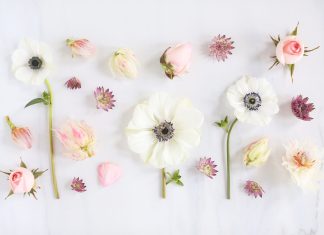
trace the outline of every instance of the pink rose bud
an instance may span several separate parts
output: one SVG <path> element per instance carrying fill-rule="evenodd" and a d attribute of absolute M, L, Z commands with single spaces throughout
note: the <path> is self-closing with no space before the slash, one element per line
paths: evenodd
<path fill-rule="evenodd" d="M 192 48 L 191 44 L 187 43 L 182 43 L 184 44 L 178 44 L 177 46 L 173 47 L 169 47 L 163 54 L 160 59 L 160 62 L 164 70 L 166 75 L 171 79 L 176 76 L 179 76 L 185 73 L 189 67 L 191 61 L 192 53 Z"/>
<path fill-rule="evenodd" d="M 56 135 L 65 148 L 65 155 L 75 160 L 83 160 L 90 157 L 94 156 L 94 151 L 95 137 L 93 131 L 90 126 L 88 126 L 85 122 L 81 121 L 75 121 L 69 120 L 58 130 L 56 130 Z"/>
<path fill-rule="evenodd" d="M 114 183 L 121 177 L 122 173 L 122 172 L 121 168 L 117 165 L 107 162 L 103 163 L 101 163 L 98 167 L 98 176 L 99 182 L 102 186 L 106 187 Z"/>
<path fill-rule="evenodd" d="M 21 167 L 19 167 L 14 171 L 10 173 L 9 178 L 10 187 L 13 193 L 27 193 L 31 191 L 35 184 L 35 179 L 33 173 L 29 170 L 25 168 Z"/>
<path fill-rule="evenodd" d="M 32 146 L 32 136 L 30 131 L 29 128 L 25 127 L 16 127 L 11 121 L 9 117 L 10 116 L 6 116 L 6 120 L 8 124 L 11 129 L 11 133 L 13 141 L 18 145 L 23 148 L 26 149 L 30 149 Z"/>
<path fill-rule="evenodd" d="M 300 60 L 304 55 L 304 46 L 302 42 L 295 36 L 287 36 L 287 37 L 279 41 L 276 48 L 276 56 L 279 62 L 284 65 L 290 64 L 294 64 Z"/>
<path fill-rule="evenodd" d="M 89 40 L 85 39 L 81 39 L 77 40 L 68 39 L 66 40 L 67 46 L 71 47 L 72 55 L 73 56 L 90 57 L 94 55 L 96 53 L 96 49 L 95 47 Z"/>

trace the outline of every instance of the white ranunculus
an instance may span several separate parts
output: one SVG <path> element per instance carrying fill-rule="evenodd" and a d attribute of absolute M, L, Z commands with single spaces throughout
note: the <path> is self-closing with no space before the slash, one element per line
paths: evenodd
<path fill-rule="evenodd" d="M 270 83 L 266 79 L 262 78 L 256 78 L 244 76 L 228 89 L 227 94 L 227 98 L 231 106 L 235 109 L 234 113 L 237 119 L 242 122 L 259 125 L 264 125 L 269 123 L 273 115 L 279 112 L 278 101 L 277 97 Z"/>
<path fill-rule="evenodd" d="M 138 67 L 138 62 L 132 50 L 124 48 L 123 48 L 116 50 L 112 56 L 109 61 L 109 66 L 112 73 L 119 76 L 129 78 L 136 78 L 138 74 L 138 72 L 137 65 Z"/>
<path fill-rule="evenodd" d="M 38 85 L 42 83 L 50 75 L 52 68 L 52 57 L 51 52 L 49 48 L 46 44 L 32 40 L 27 39 L 23 39 L 19 44 L 18 48 L 14 52 L 12 56 L 12 68 L 15 77 L 19 80 L 29 84 Z"/>
<path fill-rule="evenodd" d="M 133 116 L 126 129 L 126 132 L 130 149 L 141 157 L 142 160 L 158 168 L 162 168 L 170 166 L 176 166 L 183 162 L 188 156 L 188 151 L 192 148 L 200 143 L 200 131 L 203 121 L 203 116 L 201 112 L 192 106 L 191 102 L 187 99 L 175 99 L 164 93 L 156 93 L 147 100 L 137 105 L 133 114 Z"/>
<path fill-rule="evenodd" d="M 286 150 L 286 154 L 282 157 L 282 164 L 290 173 L 293 181 L 300 187 L 304 190 L 314 190 L 318 188 L 318 184 L 321 177 L 322 177 L 320 172 L 321 168 L 323 151 L 313 144 L 307 141 L 303 142 L 296 141 L 292 141 L 285 146 Z"/>

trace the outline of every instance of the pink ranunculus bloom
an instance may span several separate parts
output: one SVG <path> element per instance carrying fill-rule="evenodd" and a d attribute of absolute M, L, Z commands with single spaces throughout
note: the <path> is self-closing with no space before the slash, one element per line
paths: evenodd
<path fill-rule="evenodd" d="M 279 62 L 284 65 L 290 64 L 294 64 L 300 60 L 304 55 L 304 46 L 302 42 L 295 36 L 287 36 L 287 37 L 279 41 L 279 42 L 276 48 L 276 56 Z"/>
<path fill-rule="evenodd" d="M 88 126 L 85 122 L 81 121 L 75 121 L 69 120 L 58 130 L 56 130 L 56 135 L 66 150 L 65 155 L 75 160 L 83 160 L 89 157 L 94 156 L 94 151 L 95 137 L 93 131 L 90 126 Z"/>
<path fill-rule="evenodd" d="M 25 168 L 21 167 L 19 167 L 14 171 L 10 173 L 9 178 L 10 187 L 13 193 L 27 193 L 31 191 L 35 184 L 35 179 L 33 173 L 29 170 Z"/>
<path fill-rule="evenodd" d="M 179 76 L 185 73 L 188 69 L 190 65 L 192 54 L 192 47 L 190 43 L 182 43 L 184 44 L 179 44 L 174 47 L 169 47 L 163 54 L 160 60 L 161 63 L 164 69 L 167 76 L 171 79 L 175 76 Z"/>
<path fill-rule="evenodd" d="M 72 56 L 76 56 L 75 55 L 83 57 L 89 57 L 93 56 L 96 52 L 96 48 L 89 40 L 85 39 L 71 40 L 73 39 L 68 39 L 66 40 L 67 46 L 69 46 L 70 47 L 72 52 Z"/>
<path fill-rule="evenodd" d="M 106 187 L 114 183 L 121 177 L 122 173 L 122 172 L 121 168 L 117 165 L 107 162 L 103 162 L 105 163 L 101 163 L 98 167 L 98 178 L 100 185 Z"/>

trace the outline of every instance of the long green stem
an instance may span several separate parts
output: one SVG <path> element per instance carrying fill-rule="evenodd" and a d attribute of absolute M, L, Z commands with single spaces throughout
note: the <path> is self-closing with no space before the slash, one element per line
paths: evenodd
<path fill-rule="evenodd" d="M 56 177 L 55 170 L 54 148 L 53 139 L 53 127 L 52 123 L 53 115 L 53 95 L 51 87 L 49 82 L 46 78 L 45 83 L 48 91 L 49 97 L 49 101 L 50 101 L 48 105 L 49 107 L 49 119 L 48 126 L 49 130 L 50 148 L 50 154 L 51 174 L 52 180 L 54 195 L 57 200 L 58 199 L 60 198 L 59 195 Z"/>
<path fill-rule="evenodd" d="M 226 143 L 227 151 L 226 162 L 227 185 L 227 192 L 226 190 L 227 199 L 230 199 L 231 195 L 230 184 L 230 140 L 231 132 L 235 124 L 237 123 L 238 119 L 235 119 L 231 124 L 227 134 L 227 139 Z"/>
<path fill-rule="evenodd" d="M 166 197 L 166 177 L 165 168 L 163 168 L 161 169 L 162 183 L 162 198 L 165 199 Z"/>

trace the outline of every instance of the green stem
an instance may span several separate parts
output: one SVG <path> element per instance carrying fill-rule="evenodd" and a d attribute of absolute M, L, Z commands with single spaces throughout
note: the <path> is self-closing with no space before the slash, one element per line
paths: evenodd
<path fill-rule="evenodd" d="M 53 124 L 52 126 L 53 120 L 52 122 L 53 116 L 53 105 L 52 107 L 53 101 L 53 95 L 51 87 L 49 82 L 46 78 L 45 83 L 48 91 L 49 97 L 49 105 L 48 103 L 49 109 L 49 121 L 48 125 L 49 129 L 50 149 L 50 154 L 51 174 L 53 187 L 54 195 L 56 199 L 59 199 L 59 195 L 56 177 L 55 172 L 55 164 L 54 153 L 53 134 Z"/>
<path fill-rule="evenodd" d="M 162 174 L 162 198 L 165 199 L 166 197 L 166 177 L 165 168 L 162 168 L 161 172 Z"/>
<path fill-rule="evenodd" d="M 11 129 L 12 131 L 15 127 L 15 126 L 10 119 L 9 116 L 5 116 L 6 121 L 9 126 Z"/>
<path fill-rule="evenodd" d="M 226 163 L 227 185 L 227 192 L 226 190 L 227 199 L 230 199 L 231 195 L 230 186 L 230 140 L 231 132 L 235 124 L 237 123 L 238 119 L 236 118 L 231 124 L 227 134 L 227 139 L 226 143 L 227 151 Z"/>

